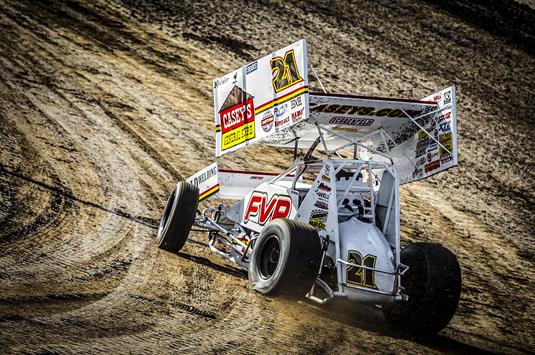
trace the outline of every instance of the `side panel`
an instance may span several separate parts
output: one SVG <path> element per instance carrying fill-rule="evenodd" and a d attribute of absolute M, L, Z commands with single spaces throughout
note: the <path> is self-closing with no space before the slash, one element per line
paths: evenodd
<path fill-rule="evenodd" d="M 224 76 L 214 80 L 214 112 L 216 131 L 216 157 L 259 141 L 307 118 L 308 114 L 308 99 L 307 45 L 305 40 L 301 40 L 293 44 L 246 65 Z"/>
<path fill-rule="evenodd" d="M 348 221 L 340 224 L 340 250 L 341 258 L 346 261 L 353 264 L 360 265 L 377 270 L 393 273 L 395 269 L 394 264 L 395 260 L 391 249 L 377 228 L 371 224 L 364 223 L 353 218 Z M 346 287 L 345 291 L 349 294 L 357 292 L 347 288 L 364 290 L 378 291 L 384 293 L 393 294 L 395 290 L 395 276 L 377 271 L 341 264 L 342 272 L 342 280 Z"/>
<path fill-rule="evenodd" d="M 260 185 L 268 182 L 274 179 L 274 178 L 280 174 L 275 173 L 261 172 L 252 172 L 236 171 L 219 169 L 218 174 L 220 189 L 219 196 L 223 199 L 232 199 L 237 200 L 242 199 L 249 193 Z M 290 175 L 280 180 L 285 181 L 291 181 L 292 177 Z"/>
<path fill-rule="evenodd" d="M 318 230 L 318 234 L 324 237 L 328 236 L 330 241 L 329 247 L 327 253 L 333 260 L 337 260 L 340 256 L 337 246 L 339 233 L 338 228 L 337 196 L 335 170 L 334 166 L 327 161 L 323 166 L 300 206 L 296 219 L 311 225 Z"/>
<path fill-rule="evenodd" d="M 273 184 L 266 183 L 259 186 L 245 197 L 244 202 L 243 214 L 241 217 L 241 225 L 254 231 L 260 232 L 264 226 L 274 219 L 283 218 L 294 219 L 297 212 L 298 202 L 298 193 L 287 188 Z"/>
<path fill-rule="evenodd" d="M 395 218 L 399 215 L 396 212 L 398 208 L 398 191 L 396 177 L 386 170 L 382 176 L 380 188 L 377 194 L 376 207 L 376 223 L 378 228 L 384 233 L 386 238 L 392 247 L 396 247 L 398 244 L 397 224 L 400 222 Z"/>
<path fill-rule="evenodd" d="M 333 164 L 325 163 L 316 178 L 309 191 L 303 200 L 296 218 L 312 226 L 321 232 L 333 236 L 338 227 L 337 202 L 336 187 Z"/>

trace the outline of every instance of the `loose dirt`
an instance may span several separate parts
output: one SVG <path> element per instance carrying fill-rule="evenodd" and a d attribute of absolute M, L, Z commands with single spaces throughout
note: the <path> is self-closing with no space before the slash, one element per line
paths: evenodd
<path fill-rule="evenodd" d="M 472 353 L 489 351 L 520 353 L 535 350 L 534 317 L 535 262 L 534 189 L 535 70 L 535 12 L 530 2 L 499 1 L 487 6 L 481 1 L 453 1 L 443 6 L 434 1 L 375 1 L 366 3 L 338 2 L 231 1 L 211 4 L 156 0 L 93 1 L 86 3 L 73 0 L 51 1 L 3 0 L 0 4 L 0 343 L 1 352 L 58 353 L 86 352 L 137 353 L 185 352 L 273 353 L 434 352 Z M 463 292 L 457 314 L 445 330 L 432 339 L 409 339 L 386 327 L 379 311 L 355 306 L 338 311 L 262 297 L 249 289 L 246 274 L 207 250 L 205 235 L 195 233 L 179 255 L 162 252 L 153 242 L 160 214 L 173 185 L 214 159 L 211 79 L 305 36 L 309 41 L 310 57 L 323 83 L 330 92 L 418 98 L 454 83 L 458 89 L 460 167 L 402 188 L 402 241 L 436 241 L 457 253 L 463 271 Z M 248 170 L 282 170 L 292 159 L 288 151 L 257 146 L 226 157 L 220 160 L 221 167 Z"/>

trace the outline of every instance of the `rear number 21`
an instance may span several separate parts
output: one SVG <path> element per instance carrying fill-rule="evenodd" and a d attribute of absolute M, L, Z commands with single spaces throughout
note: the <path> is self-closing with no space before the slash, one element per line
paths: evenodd
<path fill-rule="evenodd" d="M 347 281 L 348 283 L 370 288 L 377 289 L 375 282 L 375 273 L 373 270 L 361 268 L 352 265 L 347 267 Z M 357 251 L 350 251 L 348 257 L 348 262 L 352 263 L 352 264 L 365 266 L 368 268 L 375 268 L 377 257 L 373 255 L 367 255 L 363 257 L 361 253 Z"/>
<path fill-rule="evenodd" d="M 277 93 L 304 80 L 299 74 L 294 51 L 293 49 L 288 51 L 284 54 L 284 58 L 280 57 L 276 57 L 271 60 L 271 65 L 273 76 L 272 82 L 274 89 Z"/>

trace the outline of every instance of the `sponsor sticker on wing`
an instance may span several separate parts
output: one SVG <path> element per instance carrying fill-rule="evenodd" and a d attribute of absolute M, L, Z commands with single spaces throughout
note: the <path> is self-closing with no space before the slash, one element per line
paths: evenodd
<path fill-rule="evenodd" d="M 308 111 L 308 86 L 306 40 L 301 40 L 279 50 L 273 52 L 232 72 L 214 80 L 214 118 L 216 129 L 216 156 L 220 156 L 229 152 L 237 150 L 251 144 L 264 141 L 279 132 L 284 131 L 306 118 Z M 299 109 L 304 109 L 302 114 L 294 113 Z"/>
<path fill-rule="evenodd" d="M 270 109 L 264 113 L 261 120 L 261 125 L 264 132 L 270 132 L 274 126 L 274 116 Z"/>
<path fill-rule="evenodd" d="M 452 151 L 453 151 L 453 141 L 452 132 L 450 131 L 451 132 L 439 136 L 439 141 L 442 146 L 448 150 L 442 149 L 444 148 L 440 147 L 440 157 L 442 158 L 452 155 L 446 150 Z"/>
<path fill-rule="evenodd" d="M 219 114 L 221 125 L 221 150 L 223 151 L 242 143 L 255 137 L 255 119 L 253 98 L 238 86 L 234 86 L 227 98 Z"/>

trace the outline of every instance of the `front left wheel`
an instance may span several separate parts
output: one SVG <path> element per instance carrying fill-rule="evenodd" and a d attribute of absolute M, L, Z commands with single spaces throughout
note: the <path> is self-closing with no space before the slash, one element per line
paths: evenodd
<path fill-rule="evenodd" d="M 169 198 L 163 213 L 157 235 L 155 241 L 159 248 L 175 253 L 181 250 L 185 243 L 195 219 L 197 208 L 199 193 L 198 188 L 191 184 L 186 182 L 179 182 Z"/>
<path fill-rule="evenodd" d="M 249 280 L 253 289 L 263 294 L 278 295 L 291 298 L 303 297 L 310 290 L 318 275 L 322 254 L 320 238 L 315 229 L 305 223 L 284 219 L 276 219 L 271 222 L 263 229 L 255 243 L 249 266 Z"/>

